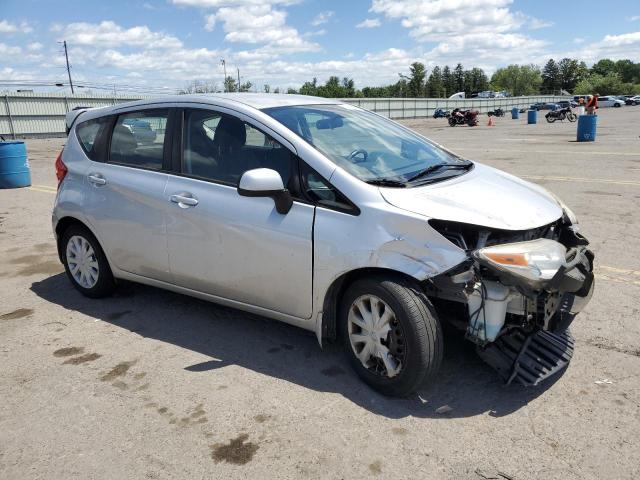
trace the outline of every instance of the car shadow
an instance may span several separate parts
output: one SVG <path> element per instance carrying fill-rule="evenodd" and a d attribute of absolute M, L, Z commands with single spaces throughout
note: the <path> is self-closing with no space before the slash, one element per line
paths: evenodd
<path fill-rule="evenodd" d="M 414 395 L 404 399 L 389 398 L 376 393 L 361 382 L 350 368 L 338 344 L 329 344 L 320 349 L 313 333 L 272 320 L 190 297 L 143 285 L 126 283 L 119 287 L 115 295 L 106 299 L 94 300 L 84 297 L 73 288 L 64 274 L 58 274 L 32 284 L 31 290 L 44 300 L 84 314 L 138 334 L 200 353 L 212 359 L 207 361 L 183 367 L 185 372 L 197 374 L 236 365 L 316 391 L 338 393 L 368 411 L 388 418 L 429 417 L 441 419 L 489 414 L 498 417 L 508 415 L 526 405 L 545 391 L 558 380 L 559 375 L 537 387 L 505 386 L 494 371 L 483 363 L 469 343 L 451 335 L 445 336 L 445 356 L 440 372 Z"/>

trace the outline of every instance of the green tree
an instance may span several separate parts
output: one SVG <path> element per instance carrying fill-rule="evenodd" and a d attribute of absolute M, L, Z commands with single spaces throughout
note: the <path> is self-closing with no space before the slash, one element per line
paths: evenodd
<path fill-rule="evenodd" d="M 615 71 L 619 76 L 622 82 L 629 83 L 636 83 L 640 82 L 640 63 L 635 63 L 628 59 L 624 59 L 622 60 L 618 60 L 615 64 Z"/>
<path fill-rule="evenodd" d="M 305 82 L 300 89 L 300 94 L 305 95 L 316 96 L 317 94 L 318 87 L 317 86 L 317 78 L 314 77 L 312 82 Z"/>
<path fill-rule="evenodd" d="M 227 92 L 236 92 L 237 90 L 237 84 L 235 79 L 231 76 L 227 76 L 224 83 L 224 91 Z"/>
<path fill-rule="evenodd" d="M 465 84 L 464 79 L 465 81 L 464 69 L 461 63 L 458 63 L 455 68 L 453 73 L 454 83 L 454 92 L 450 92 L 453 94 L 454 93 L 465 91 Z"/>
<path fill-rule="evenodd" d="M 247 82 L 240 84 L 239 91 L 242 92 L 249 92 L 253 85 L 252 82 L 248 81 Z"/>
<path fill-rule="evenodd" d="M 564 58 L 558 62 L 558 66 L 560 81 L 560 87 L 568 92 L 572 92 L 575 88 L 576 84 L 583 78 L 585 72 L 581 72 L 580 65 L 576 59 Z"/>
<path fill-rule="evenodd" d="M 444 97 L 450 96 L 457 92 L 456 90 L 455 81 L 450 69 L 448 65 L 443 68 L 442 77 L 443 84 L 444 88 Z"/>
<path fill-rule="evenodd" d="M 616 66 L 615 62 L 609 59 L 601 59 L 593 65 L 591 69 L 591 73 L 603 76 L 604 78 L 610 74 L 615 73 L 615 66 Z"/>
<path fill-rule="evenodd" d="M 507 91 L 513 96 L 533 95 L 539 92 L 542 80 L 539 68 L 535 65 L 517 65 L 513 64 L 503 68 L 498 69 L 493 75 L 491 81 L 491 88 L 500 91 Z"/>
<path fill-rule="evenodd" d="M 560 71 L 558 66 L 556 62 L 551 58 L 545 65 L 542 71 L 542 93 L 548 93 L 550 94 L 557 93 L 561 86 L 561 80 Z"/>
<path fill-rule="evenodd" d="M 264 93 L 270 93 L 270 88 L 271 88 L 269 84 L 264 84 L 263 87 Z"/>
<path fill-rule="evenodd" d="M 442 72 L 439 66 L 435 66 L 432 71 L 428 79 L 427 84 L 427 93 L 428 97 L 435 98 L 440 98 L 443 94 L 443 85 Z"/>
<path fill-rule="evenodd" d="M 575 94 L 591 94 L 595 93 L 613 95 L 622 94 L 626 93 L 627 84 L 624 84 L 616 73 L 611 73 L 605 76 L 598 74 L 592 74 L 578 83 L 575 89 Z"/>
<path fill-rule="evenodd" d="M 412 97 L 423 97 L 425 94 L 425 86 L 426 70 L 424 64 L 418 62 L 414 62 L 410 67 L 410 72 L 408 84 L 408 89 L 407 96 Z"/>
<path fill-rule="evenodd" d="M 344 91 L 343 93 L 343 97 L 350 98 L 355 96 L 356 94 L 354 80 L 346 77 L 345 76 L 342 80 L 342 87 Z"/>

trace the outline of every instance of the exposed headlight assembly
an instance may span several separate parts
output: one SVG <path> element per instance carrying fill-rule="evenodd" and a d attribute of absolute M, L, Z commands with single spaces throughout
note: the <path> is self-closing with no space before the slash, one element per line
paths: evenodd
<path fill-rule="evenodd" d="M 538 289 L 547 281 L 552 279 L 561 267 L 566 265 L 566 248 L 558 242 L 548 239 L 540 239 L 531 241 L 513 243 L 487 247 L 474 251 L 473 256 L 481 263 L 500 271 L 510 274 L 525 282 L 531 288 Z"/>

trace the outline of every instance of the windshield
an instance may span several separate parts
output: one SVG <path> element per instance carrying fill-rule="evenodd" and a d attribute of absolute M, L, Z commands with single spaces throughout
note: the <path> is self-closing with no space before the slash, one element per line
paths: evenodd
<path fill-rule="evenodd" d="M 457 157 L 393 122 L 389 120 L 357 107 L 344 105 L 333 105 L 287 106 L 265 109 L 265 112 L 301 137 L 334 162 L 361 180 L 372 183 L 379 181 L 409 182 L 420 177 L 421 181 L 425 180 L 421 173 L 427 173 L 440 178 L 447 169 L 447 177 L 463 173 L 462 169 L 432 168 L 438 165 L 460 167 L 472 164 Z"/>

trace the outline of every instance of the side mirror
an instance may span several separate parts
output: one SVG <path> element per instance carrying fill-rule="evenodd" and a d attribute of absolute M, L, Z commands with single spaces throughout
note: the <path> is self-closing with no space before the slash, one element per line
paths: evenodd
<path fill-rule="evenodd" d="M 279 173 L 275 170 L 264 168 L 259 168 L 246 171 L 241 177 L 237 191 L 239 195 L 250 197 L 268 197 L 273 198 L 278 213 L 285 214 L 289 212 L 293 204 L 293 200 L 288 190 L 284 188 L 283 182 Z"/>

